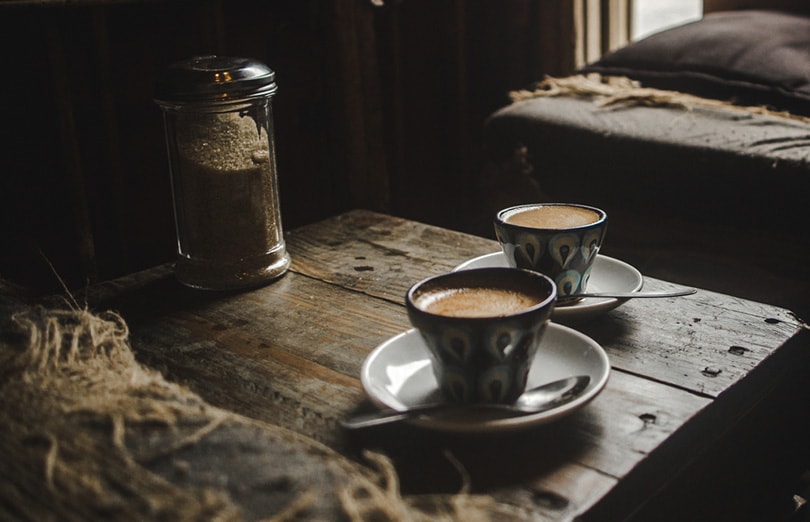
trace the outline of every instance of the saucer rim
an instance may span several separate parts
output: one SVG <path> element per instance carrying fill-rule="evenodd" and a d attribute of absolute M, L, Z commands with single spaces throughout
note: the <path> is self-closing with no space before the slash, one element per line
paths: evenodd
<path fill-rule="evenodd" d="M 591 338 L 581 332 L 561 324 L 550 322 L 546 336 L 553 332 L 557 335 L 562 335 L 567 343 L 579 343 L 580 350 L 584 347 L 597 358 L 596 371 L 591 375 L 592 381 L 581 395 L 570 402 L 539 413 L 507 418 L 484 420 L 480 422 L 470 421 L 455 421 L 438 417 L 428 417 L 413 419 L 408 422 L 414 425 L 439 431 L 462 433 L 476 433 L 510 431 L 550 423 L 576 411 L 588 404 L 602 392 L 608 381 L 611 371 L 610 361 L 604 348 Z M 428 349 L 416 328 L 410 328 L 385 340 L 374 348 L 364 360 L 361 371 L 361 384 L 368 399 L 377 407 L 383 409 L 393 409 L 401 411 L 409 407 L 398 400 L 397 395 L 385 392 L 384 396 L 376 392 L 381 386 L 372 381 L 377 378 L 371 375 L 376 362 L 386 351 L 397 347 L 398 343 L 418 343 L 418 351 L 413 358 L 414 362 L 420 361 L 419 355 L 423 355 L 429 359 Z M 568 375 L 555 375 L 553 379 L 566 377 Z M 541 357 L 543 352 L 539 349 L 536 357 Z M 569 359 L 575 361 L 582 357 Z M 386 401 L 386 397 L 395 399 Z M 413 344 L 409 352 L 413 352 Z"/>
<path fill-rule="evenodd" d="M 610 311 L 625 303 L 630 298 L 603 298 L 585 298 L 578 302 L 570 305 L 555 307 L 551 318 L 558 321 L 571 320 L 579 320 Z M 599 280 L 600 272 L 604 272 L 609 267 L 615 270 L 619 270 L 631 275 L 635 281 L 634 285 L 621 288 L 612 289 L 613 291 L 630 292 L 641 292 L 644 282 L 643 276 L 639 270 L 627 262 L 601 254 L 597 254 L 597 258 L 591 273 L 591 282 Z M 477 263 L 488 263 L 491 259 L 500 258 L 505 262 L 503 251 L 496 251 L 490 253 L 477 256 L 464 261 L 452 269 L 453 272 L 467 269 Z M 479 267 L 494 266 L 502 266 L 498 265 L 484 264 Z"/>

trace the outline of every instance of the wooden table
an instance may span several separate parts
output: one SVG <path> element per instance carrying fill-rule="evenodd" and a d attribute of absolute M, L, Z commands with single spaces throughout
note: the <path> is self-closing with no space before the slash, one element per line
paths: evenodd
<path fill-rule="evenodd" d="M 405 424 L 359 433 L 344 433 L 337 420 L 354 409 L 368 407 L 359 379 L 361 364 L 375 346 L 410 327 L 402 301 L 407 287 L 424 277 L 449 271 L 464 260 L 498 250 L 497 242 L 367 211 L 354 211 L 288 232 L 287 239 L 293 262 L 290 272 L 269 286 L 242 293 L 205 293 L 182 287 L 172 278 L 171 267 L 163 266 L 92 288 L 90 307 L 118 309 L 130 326 L 132 346 L 141 360 L 188 386 L 213 405 L 298 432 L 355 459 L 363 447 L 383 450 L 395 462 L 403 494 L 453 493 L 465 486 L 458 465 L 467 471 L 471 492 L 485 493 L 502 502 L 521 507 L 543 520 L 671 520 L 723 519 L 772 507 L 771 499 L 790 499 L 789 483 L 806 460 L 810 336 L 800 321 L 785 310 L 703 290 L 688 298 L 632 301 L 592 321 L 574 326 L 604 346 L 613 368 L 606 389 L 584 408 L 555 423 L 511 433 L 468 435 L 441 434 Z M 645 290 L 665 289 L 676 285 L 646 277 Z"/>

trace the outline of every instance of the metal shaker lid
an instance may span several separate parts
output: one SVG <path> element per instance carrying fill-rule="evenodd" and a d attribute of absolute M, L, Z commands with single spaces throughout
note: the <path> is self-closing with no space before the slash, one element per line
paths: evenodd
<path fill-rule="evenodd" d="M 192 57 L 175 63 L 168 67 L 158 81 L 156 91 L 156 100 L 168 102 L 225 101 L 231 98 L 242 98 L 269 95 L 276 92 L 275 73 L 263 63 L 247 58 L 208 55 Z"/>

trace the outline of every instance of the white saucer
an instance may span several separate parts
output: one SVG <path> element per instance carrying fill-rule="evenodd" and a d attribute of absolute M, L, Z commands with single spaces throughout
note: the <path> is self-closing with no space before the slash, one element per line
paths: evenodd
<path fill-rule="evenodd" d="M 598 255 L 594 262 L 588 284 L 588 291 L 595 292 L 639 292 L 643 285 L 643 276 L 636 268 L 622 261 L 602 255 Z M 590 319 L 594 316 L 611 310 L 623 304 L 628 299 L 604 298 L 585 298 L 575 304 L 556 307 L 553 313 L 553 320 L 560 322 L 572 322 Z M 502 252 L 495 252 L 471 259 L 457 266 L 454 271 L 477 268 L 494 267 L 508 267 L 506 258 Z"/>
<path fill-rule="evenodd" d="M 579 397 L 570 402 L 540 413 L 507 418 L 487 417 L 480 413 L 439 417 L 421 417 L 413 422 L 425 427 L 439 430 L 461 432 L 478 432 L 512 430 L 549 422 L 581 408 L 599 394 L 606 384 L 610 371 L 607 355 L 600 345 L 587 336 L 566 326 L 550 323 L 542 340 L 528 377 L 527 388 L 574 375 L 590 375 L 591 381 Z M 419 332 L 415 329 L 410 329 L 386 341 L 374 349 L 364 362 L 361 373 L 361 382 L 368 396 L 378 407 L 404 410 L 420 404 L 436 402 L 440 400 L 438 385 L 433 372 L 429 352 Z"/>

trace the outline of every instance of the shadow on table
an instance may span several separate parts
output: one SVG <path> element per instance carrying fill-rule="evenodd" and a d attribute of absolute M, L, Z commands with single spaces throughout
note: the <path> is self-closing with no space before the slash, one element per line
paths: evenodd
<path fill-rule="evenodd" d="M 383 453 L 392 460 L 398 473 L 403 494 L 438 493 L 457 493 L 463 488 L 466 475 L 472 492 L 490 490 L 535 479 L 556 470 L 566 462 L 575 461 L 589 444 L 586 439 L 594 435 L 592 430 L 586 436 L 581 424 L 588 421 L 587 411 L 580 411 L 551 423 L 519 430 L 484 433 L 446 433 L 404 422 L 353 431 L 345 430 L 344 434 L 349 453 L 359 460 L 363 460 L 362 450 L 371 450 Z"/>

